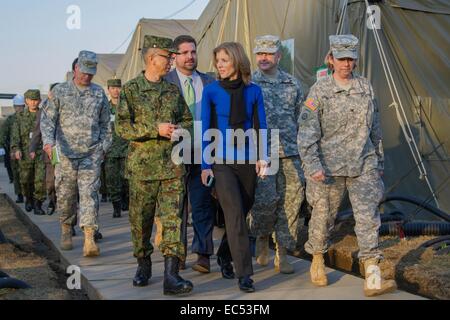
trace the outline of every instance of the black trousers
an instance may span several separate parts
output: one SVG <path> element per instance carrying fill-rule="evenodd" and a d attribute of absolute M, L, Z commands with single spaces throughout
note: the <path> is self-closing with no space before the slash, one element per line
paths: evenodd
<path fill-rule="evenodd" d="M 7 174 L 8 174 L 9 181 L 13 181 L 13 173 L 11 163 L 10 154 L 9 149 L 7 149 L 5 148 L 6 153 L 4 156 L 4 165 L 7 170 Z"/>
<path fill-rule="evenodd" d="M 248 229 L 246 221 L 246 217 L 253 204 L 256 184 L 256 178 L 255 165 L 247 164 L 234 164 L 230 165 L 224 164 L 222 165 L 214 165 L 212 169 L 215 177 L 215 185 L 219 203 L 223 210 L 225 222 L 225 233 L 217 253 L 223 260 L 233 261 L 237 278 L 253 274 L 252 261 Z"/>

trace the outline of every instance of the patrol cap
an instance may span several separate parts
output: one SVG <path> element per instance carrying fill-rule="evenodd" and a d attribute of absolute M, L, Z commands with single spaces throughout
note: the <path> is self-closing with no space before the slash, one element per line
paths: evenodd
<path fill-rule="evenodd" d="M 13 105 L 16 106 L 23 106 L 25 105 L 24 96 L 19 94 L 17 94 L 13 99 Z"/>
<path fill-rule="evenodd" d="M 82 73 L 86 73 L 88 74 L 95 75 L 97 71 L 97 64 L 98 62 L 96 53 L 89 51 L 80 51 L 78 58 L 78 65 Z"/>
<path fill-rule="evenodd" d="M 173 40 L 169 38 L 162 37 L 150 35 L 145 35 L 144 38 L 143 48 L 145 49 L 154 48 L 158 48 L 160 49 L 170 51 L 168 52 L 173 53 L 177 54 L 178 53 L 176 49 L 174 48 L 173 47 Z"/>
<path fill-rule="evenodd" d="M 255 38 L 255 47 L 253 51 L 254 54 L 261 53 L 275 53 L 280 49 L 281 45 L 281 43 L 279 37 L 271 35 L 263 35 L 265 36 L 260 36 Z"/>
<path fill-rule="evenodd" d="M 330 49 L 334 57 L 338 59 L 347 58 L 358 59 L 359 53 L 359 39 L 350 34 L 348 35 L 333 35 L 329 36 L 330 45 Z"/>
<path fill-rule="evenodd" d="M 121 81 L 121 79 L 111 79 L 107 81 L 107 87 L 120 87 L 122 86 Z"/>
<path fill-rule="evenodd" d="M 26 91 L 24 95 L 25 99 L 38 100 L 40 100 L 41 99 L 40 92 L 38 89 L 30 89 Z"/>

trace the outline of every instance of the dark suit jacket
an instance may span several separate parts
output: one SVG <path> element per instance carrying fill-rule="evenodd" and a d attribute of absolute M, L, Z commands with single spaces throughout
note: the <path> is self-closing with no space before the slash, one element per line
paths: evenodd
<path fill-rule="evenodd" d="M 184 196 L 182 207 L 182 211 L 183 215 L 182 218 L 182 227 L 181 225 L 182 232 L 181 237 L 186 249 L 187 247 L 187 218 L 189 209 L 188 208 L 188 193 L 186 192 Z M 180 80 L 177 73 L 175 69 L 170 72 L 164 77 L 165 80 L 176 85 L 179 88 L 181 95 L 183 91 L 181 85 Z M 215 81 L 215 79 L 208 75 L 197 71 L 202 81 L 204 87 L 210 83 Z M 187 185 L 188 177 L 191 173 L 192 166 L 188 165 L 186 166 L 187 172 L 185 179 L 185 184 L 186 190 L 188 190 Z M 187 255 L 187 250 L 185 250 L 185 251 Z"/>
<path fill-rule="evenodd" d="M 179 89 L 181 93 L 183 92 L 179 77 L 175 69 L 171 71 L 163 78 L 166 80 L 171 83 L 176 84 Z M 204 73 L 197 71 L 202 81 L 204 87 L 210 83 L 215 81 L 215 79 L 208 75 Z"/>

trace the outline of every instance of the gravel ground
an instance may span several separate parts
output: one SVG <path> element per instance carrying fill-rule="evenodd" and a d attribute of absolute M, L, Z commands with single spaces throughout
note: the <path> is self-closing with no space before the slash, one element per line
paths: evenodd
<path fill-rule="evenodd" d="M 385 259 L 380 265 L 383 275 L 387 279 L 395 279 L 400 288 L 411 293 L 434 299 L 439 299 L 450 300 L 450 254 L 439 254 L 431 248 L 421 248 L 420 245 L 427 241 L 437 237 L 429 236 L 408 237 L 402 240 L 398 237 L 388 236 L 384 236 L 380 238 L 380 245 L 384 252 Z M 326 258 L 327 265 L 348 272 L 361 276 L 364 272 L 363 267 L 359 262 L 357 258 L 358 248 L 356 237 L 353 230 L 355 221 L 351 219 L 337 226 L 332 236 L 332 244 Z M 302 249 L 293 253 L 293 255 L 308 259 L 312 258 Z M 303 246 L 307 239 L 307 231 L 303 230 L 299 244 L 299 248 L 304 248 Z"/>
<path fill-rule="evenodd" d="M 0 229 L 9 241 L 5 244 L 0 244 L 0 270 L 5 272 L 10 276 L 22 280 L 29 284 L 33 288 L 27 289 L 0 289 L 0 300 L 88 300 L 87 296 L 82 290 L 68 290 L 66 286 L 66 278 L 65 273 L 56 253 L 51 250 L 16 217 L 14 210 L 9 204 L 3 195 L 0 195 Z"/>

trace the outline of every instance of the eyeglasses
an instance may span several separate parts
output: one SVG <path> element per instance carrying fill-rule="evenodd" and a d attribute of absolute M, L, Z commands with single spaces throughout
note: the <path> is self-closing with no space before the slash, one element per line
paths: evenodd
<path fill-rule="evenodd" d="M 176 58 L 172 55 L 154 54 L 165 58 L 169 61 L 171 61 L 175 59 Z"/>

